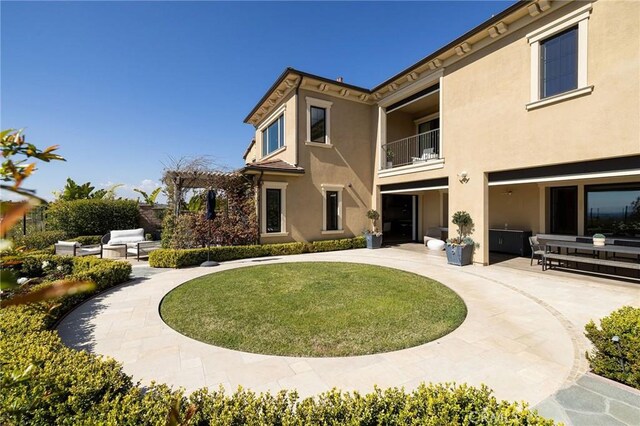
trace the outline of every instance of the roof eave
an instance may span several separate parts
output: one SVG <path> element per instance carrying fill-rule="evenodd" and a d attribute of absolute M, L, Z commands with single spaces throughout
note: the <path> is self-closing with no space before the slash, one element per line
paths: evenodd
<path fill-rule="evenodd" d="M 371 89 L 371 93 L 374 93 L 419 67 L 426 64 L 434 59 L 438 56 L 460 44 L 470 37 L 484 29 L 500 21 L 515 11 L 536 0 L 518 0 L 518 1 L 501 12 L 493 16 L 489 19 L 483 22 L 446 45 L 396 74 Z"/>

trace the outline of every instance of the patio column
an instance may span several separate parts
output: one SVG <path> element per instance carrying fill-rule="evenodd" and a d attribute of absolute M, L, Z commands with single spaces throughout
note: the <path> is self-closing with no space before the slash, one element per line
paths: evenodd
<path fill-rule="evenodd" d="M 448 219 L 449 237 L 451 238 L 457 236 L 457 227 L 451 222 L 451 218 L 454 213 L 458 211 L 465 211 L 469 213 L 474 223 L 473 230 L 470 236 L 476 242 L 477 246 L 473 256 L 473 260 L 474 264 L 489 265 L 489 248 L 488 240 L 489 218 L 489 197 L 488 174 L 478 170 L 464 170 L 459 170 L 454 174 L 449 177 L 449 215 Z"/>
<path fill-rule="evenodd" d="M 386 155 L 382 151 L 382 145 L 387 143 L 387 138 L 386 129 L 387 121 L 386 108 L 382 107 L 378 107 L 378 117 L 376 141 L 376 147 L 375 170 L 383 169 L 383 162 L 386 161 Z"/>

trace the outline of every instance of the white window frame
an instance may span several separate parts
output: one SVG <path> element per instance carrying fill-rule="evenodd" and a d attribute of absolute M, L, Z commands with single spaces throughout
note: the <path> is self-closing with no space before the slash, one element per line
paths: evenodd
<path fill-rule="evenodd" d="M 323 203 L 322 209 L 323 213 L 323 221 L 322 234 L 340 234 L 344 233 L 343 222 L 343 193 L 344 185 L 339 185 L 321 184 L 322 191 Z M 334 191 L 338 193 L 338 230 L 327 230 L 327 191 Z"/>
<path fill-rule="evenodd" d="M 306 138 L 305 145 L 315 146 L 332 147 L 330 136 L 331 110 L 332 102 L 320 99 L 309 97 L 305 97 L 306 103 Z M 324 143 L 311 141 L 311 107 L 325 108 L 325 125 L 326 139 Z"/>
<path fill-rule="evenodd" d="M 274 111 L 257 129 L 259 136 L 260 143 L 259 150 L 259 154 L 262 159 L 266 159 L 275 155 L 285 150 L 286 148 L 286 104 L 284 104 Z M 283 118 L 283 137 L 282 146 L 275 150 L 263 156 L 264 136 L 264 130 L 280 118 L 281 115 Z"/>
<path fill-rule="evenodd" d="M 593 86 L 588 86 L 587 79 L 588 23 L 592 7 L 591 3 L 580 8 L 548 24 L 543 26 L 528 34 L 526 36 L 530 45 L 531 57 L 531 80 L 530 103 L 526 104 L 526 109 L 529 110 L 553 103 L 590 93 L 593 91 Z M 544 98 L 540 98 L 541 87 L 540 86 L 540 42 L 553 36 L 575 25 L 578 24 L 578 71 L 577 88 L 569 91 Z"/>
<path fill-rule="evenodd" d="M 260 222 L 261 230 L 261 237 L 275 237 L 288 236 L 286 221 L 286 190 L 288 183 L 284 182 L 263 182 L 261 190 L 261 218 Z M 267 189 L 280 189 L 281 191 L 280 197 L 281 205 L 280 207 L 281 211 L 281 232 L 275 232 L 267 233 L 266 216 L 267 205 L 266 194 Z"/>

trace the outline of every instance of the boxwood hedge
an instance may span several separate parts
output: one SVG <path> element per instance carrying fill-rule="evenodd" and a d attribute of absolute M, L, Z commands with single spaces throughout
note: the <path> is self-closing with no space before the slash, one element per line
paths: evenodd
<path fill-rule="evenodd" d="M 586 337 L 593 343 L 594 349 L 591 354 L 586 354 L 591 367 L 595 373 L 640 389 L 640 308 L 625 306 L 600 320 L 600 328 L 592 321 L 586 325 Z M 614 341 L 613 337 L 617 335 L 618 341 Z"/>
<path fill-rule="evenodd" d="M 72 307 L 92 295 L 83 293 L 49 303 L 3 308 L 0 325 L 3 341 L 0 350 L 0 424 L 59 425 L 154 425 L 177 424 L 202 425 L 363 425 L 386 424 L 465 425 L 554 425 L 553 421 L 542 418 L 525 405 L 497 400 L 487 387 L 476 388 L 465 385 L 443 384 L 420 385 L 413 393 L 397 389 L 377 390 L 365 395 L 332 390 L 314 398 L 300 399 L 295 391 L 282 391 L 276 394 L 258 394 L 241 389 L 230 395 L 222 389 L 211 391 L 203 388 L 187 396 L 164 385 L 152 384 L 143 388 L 124 373 L 116 361 L 66 347 L 51 327 L 53 323 Z M 131 266 L 123 262 L 87 258 L 71 260 L 74 276 L 95 279 L 100 290 L 115 285 L 128 276 Z M 56 256 L 41 256 L 32 262 L 48 262 L 42 272 L 53 266 L 68 266 L 69 259 Z M 36 268 L 32 273 L 40 273 Z"/>
<path fill-rule="evenodd" d="M 318 241 L 307 243 L 298 242 L 292 243 L 234 246 L 210 247 L 210 259 L 217 261 L 226 261 L 246 258 L 270 256 L 278 256 L 349 249 L 366 247 L 366 242 L 363 236 L 345 239 Z M 197 249 L 161 249 L 151 252 L 149 258 L 149 265 L 154 267 L 179 268 L 198 265 L 206 260 L 209 251 L 206 247 Z"/>

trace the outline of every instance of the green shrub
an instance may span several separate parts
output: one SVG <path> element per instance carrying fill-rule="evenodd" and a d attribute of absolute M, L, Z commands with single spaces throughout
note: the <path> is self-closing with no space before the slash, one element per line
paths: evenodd
<path fill-rule="evenodd" d="M 359 248 L 366 248 L 366 238 L 361 236 L 349 239 L 329 240 L 316 241 L 311 244 L 310 252 L 318 252 L 331 251 L 352 249 Z"/>
<path fill-rule="evenodd" d="M 73 258 L 74 264 L 73 274 L 67 278 L 79 281 L 91 281 L 96 283 L 98 290 L 105 289 L 128 280 L 132 270 L 132 266 L 127 262 L 114 260 L 85 257 L 77 258 Z"/>
<path fill-rule="evenodd" d="M 299 242 L 293 243 L 235 246 L 210 247 L 210 259 L 217 261 L 227 261 L 246 258 L 287 255 L 348 249 L 365 247 L 366 243 L 364 237 L 356 237 L 347 239 L 318 241 L 311 243 L 303 243 Z M 161 249 L 151 252 L 149 256 L 149 264 L 153 267 L 179 268 L 197 265 L 207 260 L 208 248 L 199 248 L 197 249 Z"/>
<path fill-rule="evenodd" d="M 591 368 L 595 373 L 631 386 L 640 389 L 640 308 L 626 306 L 614 312 L 600 320 L 600 328 L 591 320 L 586 326 L 586 337 L 593 343 L 594 349 L 592 353 L 587 355 Z M 618 336 L 619 342 L 612 341 L 614 336 Z"/>
<path fill-rule="evenodd" d="M 88 235 L 80 236 L 73 238 L 72 238 L 67 241 L 73 241 L 78 242 L 82 245 L 93 245 L 100 244 L 103 235 Z"/>
<path fill-rule="evenodd" d="M 31 424 L 40 425 L 63 424 L 77 424 L 73 419 L 93 410 L 93 406 L 129 390 L 132 386 L 131 378 L 122 372 L 121 367 L 115 360 L 101 359 L 84 351 L 77 351 L 66 347 L 54 331 L 39 331 L 22 335 L 12 334 L 4 337 L 1 354 L 3 372 L 20 372 L 29 371 L 27 380 L 12 380 L 3 373 L 2 378 L 3 392 L 0 393 L 0 424 Z"/>
<path fill-rule="evenodd" d="M 41 255 L 30 255 L 24 256 L 20 270 L 20 275 L 25 277 L 32 278 L 43 277 L 48 272 L 56 270 L 60 266 L 66 270 L 71 271 L 73 264 L 73 257 L 59 256 L 47 254 Z"/>
<path fill-rule="evenodd" d="M 103 235 L 112 230 L 131 229 L 137 228 L 139 223 L 139 212 L 137 202 L 132 200 L 86 199 L 68 201 L 58 201 L 51 203 L 47 212 L 47 226 L 52 229 L 65 231 L 70 237 L 89 235 Z"/>
<path fill-rule="evenodd" d="M 15 238 L 14 243 L 15 247 L 20 247 L 24 246 L 27 250 L 41 250 L 46 249 L 52 246 L 60 240 L 65 240 L 67 236 L 66 232 L 62 230 L 49 230 L 45 231 L 32 232 L 26 235 Z"/>

